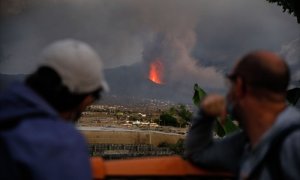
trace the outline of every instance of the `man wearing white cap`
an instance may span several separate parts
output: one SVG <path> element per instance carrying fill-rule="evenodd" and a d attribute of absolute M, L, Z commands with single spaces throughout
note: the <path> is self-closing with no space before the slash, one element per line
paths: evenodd
<path fill-rule="evenodd" d="M 16 83 L 0 95 L 0 152 L 5 152 L 9 154 L 5 160 L 11 162 L 5 173 L 4 170 L 0 170 L 0 178 L 20 179 L 91 179 L 91 170 L 87 146 L 85 141 L 81 134 L 76 130 L 72 122 L 77 120 L 82 111 L 89 105 L 99 98 L 102 90 L 109 89 L 103 77 L 101 60 L 95 51 L 88 45 L 80 41 L 68 39 L 66 40 L 58 41 L 46 47 L 42 53 L 42 62 L 37 70 L 26 78 L 25 83 Z M 0 154 L 2 162 L 4 156 Z"/>

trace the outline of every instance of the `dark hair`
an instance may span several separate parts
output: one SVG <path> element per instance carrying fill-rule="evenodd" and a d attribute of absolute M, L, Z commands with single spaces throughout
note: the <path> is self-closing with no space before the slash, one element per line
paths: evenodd
<path fill-rule="evenodd" d="M 288 86 L 290 78 L 290 74 L 289 69 L 286 63 L 281 59 L 282 63 L 283 61 L 283 66 L 275 70 L 263 59 L 253 54 L 249 54 L 244 57 L 237 65 L 233 74 L 228 75 L 228 79 L 234 80 L 238 77 L 241 77 L 245 82 L 248 86 L 258 89 L 265 89 L 269 91 L 280 93 L 286 92 L 286 90 Z"/>
<path fill-rule="evenodd" d="M 51 68 L 43 66 L 43 67 L 38 68 L 38 70 L 34 73 L 30 75 L 26 78 L 25 83 L 36 92 L 43 98 L 55 109 L 59 112 L 64 112 L 72 109 L 76 107 L 83 101 L 85 97 L 89 95 L 93 95 L 96 98 L 100 98 L 100 89 L 98 89 L 90 93 L 78 94 L 71 93 L 68 88 L 64 85 L 63 86 L 62 81 L 59 75 Z"/>

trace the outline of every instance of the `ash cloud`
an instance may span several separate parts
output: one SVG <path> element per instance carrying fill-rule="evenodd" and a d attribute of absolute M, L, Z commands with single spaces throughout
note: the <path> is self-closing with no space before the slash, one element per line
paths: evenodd
<path fill-rule="evenodd" d="M 6 18 L 1 24 L 3 28 L 1 28 L 1 37 L 2 43 L 1 48 L 7 58 L 2 61 L 1 68 L 1 72 L 11 73 L 15 72 L 27 73 L 31 71 L 39 60 L 31 57 L 37 55 L 44 46 L 55 40 L 70 37 L 86 41 L 96 48 L 103 58 L 106 67 L 113 67 L 126 64 L 131 64 L 140 60 L 139 55 L 143 46 L 141 38 L 148 38 L 143 35 L 144 31 L 140 29 L 141 27 L 136 23 L 134 17 L 138 15 L 130 10 L 133 9 L 124 3 L 119 6 L 106 1 L 89 1 L 87 2 L 79 0 L 73 1 L 58 1 L 45 0 L 41 1 L 28 1 L 27 6 L 22 13 L 16 16 Z M 19 64 L 26 64 L 25 67 Z"/>

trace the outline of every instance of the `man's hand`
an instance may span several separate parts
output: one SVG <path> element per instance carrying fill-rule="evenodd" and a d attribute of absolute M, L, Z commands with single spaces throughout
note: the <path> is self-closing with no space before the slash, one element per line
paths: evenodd
<path fill-rule="evenodd" d="M 226 114 L 225 99 L 223 96 L 215 94 L 211 95 L 209 95 L 205 97 L 205 98 L 202 102 L 200 106 L 204 114 L 210 117 L 220 117 L 221 121 L 221 123 L 224 123 L 225 117 L 226 119 Z"/>

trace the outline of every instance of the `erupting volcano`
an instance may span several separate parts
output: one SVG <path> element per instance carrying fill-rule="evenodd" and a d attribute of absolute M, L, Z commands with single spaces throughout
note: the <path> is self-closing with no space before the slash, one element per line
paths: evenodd
<path fill-rule="evenodd" d="M 163 77 L 163 72 L 164 68 L 162 62 L 158 59 L 157 59 L 152 62 L 151 61 L 149 72 L 149 76 L 148 78 L 153 82 L 159 84 L 163 84 L 162 75 Z"/>

